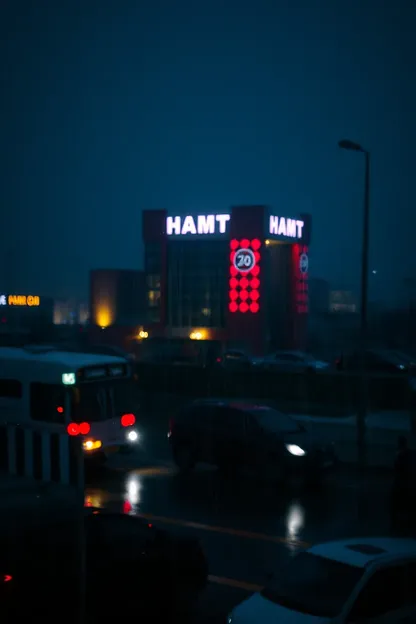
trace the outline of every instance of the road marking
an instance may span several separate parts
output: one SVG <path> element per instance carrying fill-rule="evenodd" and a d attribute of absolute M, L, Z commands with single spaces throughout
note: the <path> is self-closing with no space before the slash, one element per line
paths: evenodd
<path fill-rule="evenodd" d="M 135 515 L 151 522 L 158 522 L 166 524 L 170 524 L 198 530 L 213 532 L 223 534 L 249 539 L 281 544 L 294 547 L 302 548 L 306 548 L 311 545 L 306 542 L 287 537 L 283 537 L 231 528 L 205 524 L 196 522 L 183 520 L 175 518 L 155 515 L 147 513 L 142 513 L 138 512 Z"/>
<path fill-rule="evenodd" d="M 235 588 L 254 593 L 259 592 L 263 589 L 263 586 L 255 584 L 228 578 L 209 575 L 208 580 L 209 582 Z"/>

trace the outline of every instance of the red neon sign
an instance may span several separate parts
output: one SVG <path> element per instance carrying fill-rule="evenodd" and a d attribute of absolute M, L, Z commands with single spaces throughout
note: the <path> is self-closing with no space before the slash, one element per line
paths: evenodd
<path fill-rule="evenodd" d="M 234 313 L 238 312 L 245 313 L 257 313 L 260 308 L 259 300 L 260 296 L 260 281 L 259 277 L 260 273 L 261 251 L 262 242 L 258 239 L 247 239 L 245 238 L 240 240 L 234 239 L 230 241 L 229 298 L 229 312 Z"/>
<path fill-rule="evenodd" d="M 308 276 L 309 270 L 308 247 L 303 245 L 297 244 L 293 246 L 292 256 L 293 260 L 294 282 L 294 306 L 297 314 L 307 314 L 309 307 Z"/>

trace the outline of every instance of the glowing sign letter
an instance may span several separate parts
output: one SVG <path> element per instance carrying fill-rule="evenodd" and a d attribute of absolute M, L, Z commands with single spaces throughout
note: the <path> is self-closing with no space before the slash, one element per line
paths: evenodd
<path fill-rule="evenodd" d="M 286 236 L 286 219 L 282 217 L 281 216 L 278 230 L 278 234 Z"/>
<path fill-rule="evenodd" d="M 269 233 L 272 234 L 277 235 L 278 233 L 278 217 L 276 216 L 270 216 L 269 223 Z"/>
<path fill-rule="evenodd" d="M 302 238 L 303 233 L 302 232 L 304 225 L 304 223 L 305 222 L 297 220 L 299 221 L 296 221 L 297 231 L 297 236 L 298 238 Z"/>
<path fill-rule="evenodd" d="M 6 295 L 0 295 L 0 305 L 3 306 L 7 305 L 7 302 Z"/>
<path fill-rule="evenodd" d="M 296 238 L 296 221 L 293 219 L 287 219 L 286 226 L 286 234 L 287 236 L 292 238 Z"/>
<path fill-rule="evenodd" d="M 189 233 L 192 234 L 196 234 L 197 232 L 194 220 L 192 216 L 186 216 L 183 222 L 181 233 L 183 235 L 185 235 Z"/>
<path fill-rule="evenodd" d="M 27 305 L 31 307 L 32 306 L 39 306 L 40 304 L 40 300 L 39 296 L 33 296 L 29 295 L 28 297 L 27 295 Z"/>
<path fill-rule="evenodd" d="M 174 218 L 172 217 L 167 217 L 166 224 L 166 231 L 167 235 L 178 234 L 180 234 L 181 220 L 179 216 L 178 216 Z"/>
<path fill-rule="evenodd" d="M 197 218 L 198 228 L 198 234 L 215 234 L 215 215 L 209 215 L 205 216 L 200 214 Z"/>
<path fill-rule="evenodd" d="M 223 234 L 226 232 L 226 225 L 229 220 L 230 222 L 230 215 L 228 214 L 219 214 L 221 215 L 216 215 L 216 220 L 219 224 L 219 232 Z"/>

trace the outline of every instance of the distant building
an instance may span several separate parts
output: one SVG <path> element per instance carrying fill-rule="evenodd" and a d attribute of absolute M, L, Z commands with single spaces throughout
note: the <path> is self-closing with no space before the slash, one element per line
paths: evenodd
<path fill-rule="evenodd" d="M 263 353 L 272 348 L 286 348 L 303 347 L 306 342 L 308 311 L 309 248 L 311 229 L 310 215 L 289 215 L 278 213 L 264 205 L 232 207 L 220 213 L 178 215 L 162 210 L 143 212 L 143 235 L 148 293 L 149 320 L 148 329 L 150 337 L 215 341 L 225 344 L 244 343 L 253 353 Z"/>
<path fill-rule="evenodd" d="M 25 330 L 35 330 L 52 324 L 53 320 L 53 302 L 52 298 L 44 297 L 30 293 L 22 294 L 17 291 L 9 293 L 0 293 L 0 324 L 2 328 L 8 331 Z"/>
<path fill-rule="evenodd" d="M 66 300 L 56 300 L 54 304 L 53 321 L 55 325 L 85 325 L 88 321 L 89 315 L 88 304 L 71 299 Z"/>
<path fill-rule="evenodd" d="M 354 314 L 358 311 L 356 297 L 353 291 L 347 290 L 331 290 L 329 298 L 329 310 L 331 313 L 346 314 Z"/>
<path fill-rule="evenodd" d="M 147 307 L 146 296 L 146 279 L 143 271 L 106 269 L 97 269 L 90 272 L 90 301 L 89 310 L 90 324 L 105 329 L 111 326 L 133 326 L 142 324 L 146 322 Z"/>

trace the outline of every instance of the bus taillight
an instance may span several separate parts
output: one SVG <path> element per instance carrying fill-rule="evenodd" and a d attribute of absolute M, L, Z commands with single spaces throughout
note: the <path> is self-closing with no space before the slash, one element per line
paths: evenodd
<path fill-rule="evenodd" d="M 128 414 L 126 414 L 122 415 L 121 420 L 121 425 L 124 427 L 133 426 L 135 423 L 135 418 L 134 414 L 130 413 Z"/>
<path fill-rule="evenodd" d="M 84 422 L 80 424 L 74 423 L 70 423 L 67 427 L 67 433 L 71 436 L 83 435 L 87 435 L 90 431 L 91 428 L 89 424 L 90 423 Z"/>

